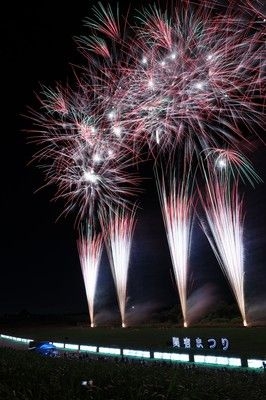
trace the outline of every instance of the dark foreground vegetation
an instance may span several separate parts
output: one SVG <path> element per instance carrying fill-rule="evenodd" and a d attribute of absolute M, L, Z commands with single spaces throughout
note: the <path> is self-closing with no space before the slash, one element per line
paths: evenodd
<path fill-rule="evenodd" d="M 173 400 L 222 400 L 266 400 L 266 374 L 264 370 L 254 371 L 237 370 L 226 368 L 205 368 L 188 365 L 134 361 L 124 361 L 113 358 L 99 359 L 84 358 L 80 359 L 62 355 L 56 358 L 48 357 L 29 352 L 7 348 L 0 348 L 0 400 L 83 400 L 87 399 L 104 400 L 115 400 L 119 399 L 136 400 L 164 399 Z M 85 380 L 88 384 L 82 385 Z"/>

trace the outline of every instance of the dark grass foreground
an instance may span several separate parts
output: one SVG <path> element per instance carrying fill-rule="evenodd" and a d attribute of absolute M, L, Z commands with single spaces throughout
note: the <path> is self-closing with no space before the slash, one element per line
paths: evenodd
<path fill-rule="evenodd" d="M 139 361 L 126 363 L 111 358 L 106 360 L 102 359 L 98 360 L 92 359 L 51 358 L 28 352 L 7 348 L 0 348 L 0 400 L 81 400 L 85 399 L 106 400 L 126 399 L 131 400 L 148 400 L 152 399 L 185 400 L 266 400 L 266 374 L 263 369 L 258 372 L 250 371 L 216 368 L 204 368 L 177 364 L 157 363 L 147 362 L 143 364 Z M 84 386 L 80 382 L 92 380 L 91 384 Z"/>

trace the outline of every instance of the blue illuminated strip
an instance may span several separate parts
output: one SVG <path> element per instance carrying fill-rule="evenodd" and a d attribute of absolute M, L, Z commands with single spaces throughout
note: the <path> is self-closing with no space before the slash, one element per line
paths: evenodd
<path fill-rule="evenodd" d="M 150 358 L 150 352 L 148 351 L 137 350 L 129 349 L 123 349 L 123 351 L 122 351 L 124 356 L 135 357 L 146 358 Z"/>
<path fill-rule="evenodd" d="M 104 347 L 100 347 L 88 345 L 68 344 L 57 342 L 53 342 L 51 343 L 59 349 L 66 349 L 76 351 L 92 352 L 93 353 L 102 354 L 131 357 L 159 360 L 183 362 L 192 362 L 200 364 L 200 363 L 219 366 L 241 367 L 246 365 L 250 368 L 257 369 L 266 368 L 266 359 L 253 359 L 241 360 L 241 358 L 196 354 L 190 358 L 188 354 L 161 352 L 156 351 L 151 355 L 150 351 L 137 350 L 131 349 L 124 349 Z M 32 339 L 23 338 L 2 334 L 0 334 L 0 338 L 13 341 L 19 343 L 28 343 L 34 340 Z"/>
<path fill-rule="evenodd" d="M 65 344 L 63 343 L 56 342 L 52 342 L 52 344 L 58 348 L 59 348 L 61 349 L 65 347 Z"/>
<path fill-rule="evenodd" d="M 242 365 L 241 359 L 233 357 L 234 358 L 228 357 L 221 357 L 206 355 L 194 355 L 194 362 L 197 363 L 201 363 L 219 365 L 225 365 L 230 366 L 241 367 Z"/>
<path fill-rule="evenodd" d="M 97 352 L 97 346 L 84 345 L 80 345 L 80 351 L 92 352 L 96 353 L 94 352 Z"/>
<path fill-rule="evenodd" d="M 163 360 L 179 361 L 184 362 L 189 362 L 189 356 L 188 354 L 170 353 L 158 352 L 154 352 L 154 359 Z"/>
<path fill-rule="evenodd" d="M 28 343 L 32 341 L 34 339 L 29 339 L 16 337 L 2 334 L 0 336 L 3 340 L 4 339 L 10 340 L 23 343 Z"/>
<path fill-rule="evenodd" d="M 101 353 L 102 353 L 110 355 L 121 355 L 121 349 L 117 348 L 100 347 L 99 348 L 98 352 Z"/>
<path fill-rule="evenodd" d="M 66 344 L 64 345 L 65 349 L 74 350 L 78 351 L 79 349 L 79 345 L 77 344 Z"/>
<path fill-rule="evenodd" d="M 248 359 L 247 362 L 249 368 L 266 368 L 266 359 L 262 360 L 258 359 Z"/>

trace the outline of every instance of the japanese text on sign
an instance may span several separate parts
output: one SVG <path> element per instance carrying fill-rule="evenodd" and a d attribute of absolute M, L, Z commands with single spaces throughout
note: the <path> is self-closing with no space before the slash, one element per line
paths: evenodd
<path fill-rule="evenodd" d="M 177 348 L 188 349 L 194 348 L 199 349 L 217 349 L 221 348 L 224 352 L 225 351 L 229 348 L 229 342 L 228 338 L 213 338 L 203 339 L 199 337 L 193 339 L 188 337 L 181 338 L 177 337 L 173 337 L 172 340 L 173 347 Z"/>

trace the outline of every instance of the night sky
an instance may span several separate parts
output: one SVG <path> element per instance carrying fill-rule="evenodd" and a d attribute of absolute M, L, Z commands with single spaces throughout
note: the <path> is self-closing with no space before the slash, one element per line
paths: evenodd
<path fill-rule="evenodd" d="M 27 107 L 37 105 L 34 92 L 38 92 L 41 83 L 53 87 L 58 80 L 64 84 L 71 75 L 69 63 L 82 62 L 73 38 L 84 32 L 83 19 L 89 15 L 92 1 L 78 1 L 64 5 L 52 0 L 32 3 L 27 0 L 15 6 L 11 2 L 1 14 L 1 92 L 2 170 L 1 220 L 2 224 L 0 298 L 0 314 L 13 313 L 26 309 L 33 313 L 67 313 L 87 311 L 86 299 L 76 245 L 76 237 L 72 216 L 56 220 L 62 210 L 62 202 L 51 202 L 54 192 L 53 188 L 36 191 L 43 183 L 43 175 L 34 165 L 28 165 L 35 150 L 33 145 L 28 144 L 24 130 L 31 127 L 31 121 L 25 118 Z M 161 307 L 178 304 L 178 296 L 170 274 L 171 263 L 154 181 L 146 181 L 146 190 L 140 197 L 141 208 L 137 215 L 137 224 L 133 242 L 129 276 L 129 306 L 134 305 L 136 310 L 143 315 Z M 245 187 L 245 247 L 246 295 L 255 316 L 266 315 L 266 211 L 266 193 L 265 184 L 260 184 L 254 189 L 249 186 Z M 204 307 L 222 301 L 233 302 L 231 292 L 202 232 L 195 220 L 192 237 L 191 260 L 191 288 L 194 293 L 193 300 Z M 95 310 L 104 314 L 112 305 L 116 309 L 115 293 L 108 261 L 105 252 L 101 263 Z M 262 143 L 250 157 L 259 175 L 266 181 L 265 148 Z"/>

